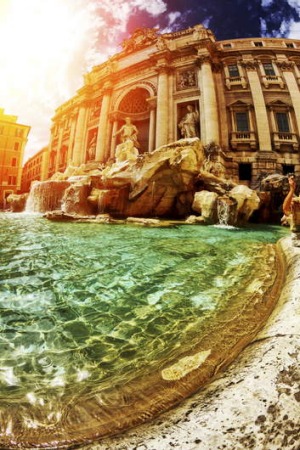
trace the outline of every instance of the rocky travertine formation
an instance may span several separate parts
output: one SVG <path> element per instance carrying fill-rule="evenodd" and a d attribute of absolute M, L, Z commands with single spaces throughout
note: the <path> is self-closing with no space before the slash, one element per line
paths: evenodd
<path fill-rule="evenodd" d="M 279 449 L 296 450 L 300 449 L 300 387 L 300 280 L 299 275 L 300 249 L 295 247 L 291 238 L 285 238 L 281 243 L 287 259 L 288 269 L 287 278 L 278 304 L 264 328 L 248 346 L 231 366 L 213 382 L 202 391 L 190 398 L 177 408 L 161 416 L 156 420 L 116 437 L 82 447 L 82 450 L 167 450 L 174 448 L 181 450 L 275 450 Z"/>
<path fill-rule="evenodd" d="M 15 194 L 10 194 L 7 198 L 7 204 L 8 204 L 11 211 L 14 212 L 20 212 L 24 211 L 28 194 L 19 194 L 21 195 Z"/>
<path fill-rule="evenodd" d="M 204 149 L 198 137 L 180 140 L 161 147 L 150 153 L 139 155 L 137 149 L 129 142 L 118 145 L 117 161 L 104 167 L 95 162 L 77 167 L 68 167 L 64 173 L 56 173 L 49 181 L 33 183 L 27 205 L 29 210 L 35 212 L 46 212 L 58 209 L 57 213 L 48 214 L 47 217 L 54 220 L 69 220 L 70 216 L 97 216 L 101 214 L 109 214 L 115 218 L 133 217 L 182 219 L 187 217 L 194 211 L 201 215 L 188 218 L 187 223 L 198 223 L 213 224 L 219 222 L 221 213 L 223 223 L 233 225 L 246 223 L 254 210 L 258 208 L 260 200 L 254 191 L 245 186 L 239 186 L 202 169 L 206 167 Z"/>
<path fill-rule="evenodd" d="M 138 159 L 129 159 L 123 160 L 122 156 L 110 167 L 106 167 L 102 172 L 101 179 L 94 179 L 94 188 L 90 200 L 94 204 L 98 201 L 98 208 L 103 212 L 115 215 L 145 217 L 184 216 L 190 208 L 193 198 L 195 181 L 204 160 L 204 151 L 199 138 L 182 140 L 161 147 L 153 152 L 142 156 Z"/>

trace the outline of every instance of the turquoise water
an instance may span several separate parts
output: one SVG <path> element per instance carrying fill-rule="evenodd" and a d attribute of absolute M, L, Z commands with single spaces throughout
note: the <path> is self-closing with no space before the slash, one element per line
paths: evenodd
<path fill-rule="evenodd" d="M 148 228 L 131 226 L 70 223 L 52 223 L 38 216 L 12 215 L 0 215 L 0 406 L 1 428 L 16 433 L 57 425 L 81 397 L 101 395 L 102 404 L 108 405 L 113 401 L 104 395 L 114 387 L 120 388 L 163 367 L 169 359 L 196 345 L 203 327 L 207 327 L 219 308 L 225 308 L 227 302 L 240 301 L 240 292 L 258 276 L 254 265 L 264 263 L 264 248 L 286 234 L 286 230 L 278 227 L 251 228 L 242 230 L 195 226 L 176 226 L 169 228 Z M 6 416 L 16 414 L 17 404 L 20 424 L 9 425 Z"/>

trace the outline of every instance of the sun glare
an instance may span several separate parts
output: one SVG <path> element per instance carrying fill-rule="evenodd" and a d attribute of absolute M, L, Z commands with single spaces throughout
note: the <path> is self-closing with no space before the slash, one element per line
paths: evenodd
<path fill-rule="evenodd" d="M 7 4 L 6 8 L 0 9 L 0 31 L 1 57 L 2 61 L 0 75 L 0 83 L 2 94 L 11 95 L 29 95 L 32 90 L 43 90 L 48 79 L 57 84 L 65 75 L 69 63 L 76 58 L 76 54 L 82 46 L 86 38 L 84 34 L 88 31 L 89 23 L 88 12 L 72 8 L 72 1 L 50 0 L 4 0 Z"/>

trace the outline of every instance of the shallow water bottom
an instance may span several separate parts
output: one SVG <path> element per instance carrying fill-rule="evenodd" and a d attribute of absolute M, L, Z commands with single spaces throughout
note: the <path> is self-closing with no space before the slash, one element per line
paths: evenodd
<path fill-rule="evenodd" d="M 114 434 L 151 418 L 175 404 L 199 388 L 232 359 L 257 331 L 265 320 L 276 299 L 277 292 L 280 288 L 281 260 L 274 243 L 284 231 L 275 227 L 240 230 L 217 229 L 213 227 L 185 226 L 152 229 L 139 227 L 51 223 L 39 217 L 3 215 L 0 220 L 2 234 L 0 256 L 0 361 L 0 419 L 2 448 L 22 448 L 27 447 L 58 448 L 88 442 L 110 434 Z"/>

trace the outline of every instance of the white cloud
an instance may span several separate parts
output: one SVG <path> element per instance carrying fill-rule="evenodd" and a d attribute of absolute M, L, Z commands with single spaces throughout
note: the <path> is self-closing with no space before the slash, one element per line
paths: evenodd
<path fill-rule="evenodd" d="M 148 1 L 142 0 L 133 0 L 131 5 L 135 6 L 141 10 L 144 10 L 150 14 L 155 17 L 163 13 L 167 10 L 167 3 L 162 0 L 152 0 Z"/>
<path fill-rule="evenodd" d="M 290 24 L 289 33 L 287 37 L 291 39 L 300 39 L 300 23 L 298 22 L 293 22 Z"/>
<path fill-rule="evenodd" d="M 168 14 L 169 24 L 170 27 L 180 16 L 181 18 L 181 13 L 177 11 L 176 12 L 172 12 Z"/>

